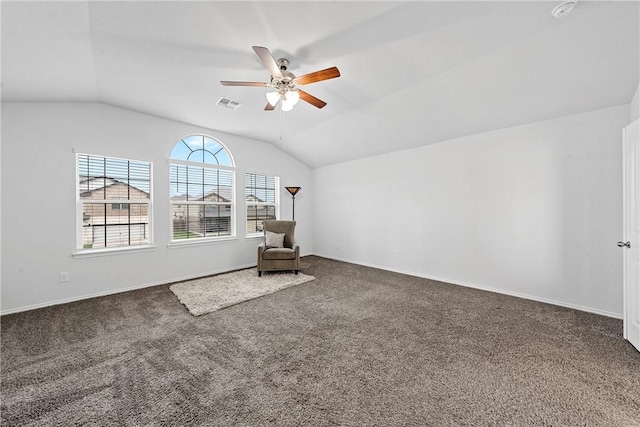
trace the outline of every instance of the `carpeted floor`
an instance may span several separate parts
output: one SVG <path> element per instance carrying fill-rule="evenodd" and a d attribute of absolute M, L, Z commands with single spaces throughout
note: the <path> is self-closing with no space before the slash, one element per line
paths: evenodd
<path fill-rule="evenodd" d="M 573 310 L 320 258 L 304 257 L 301 270 L 316 280 L 199 317 L 192 316 L 165 285 L 2 317 L 1 382 L 2 387 L 1 426 L 151 426 L 155 425 L 178 426 L 463 426 L 640 426 L 640 355 L 622 337 L 622 321 Z"/>

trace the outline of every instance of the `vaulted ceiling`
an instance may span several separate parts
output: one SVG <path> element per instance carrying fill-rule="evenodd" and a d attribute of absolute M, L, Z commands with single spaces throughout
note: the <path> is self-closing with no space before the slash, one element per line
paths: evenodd
<path fill-rule="evenodd" d="M 99 102 L 273 143 L 313 168 L 325 165 L 428 144 L 477 133 L 631 102 L 640 79 L 639 2 L 580 1 L 571 14 L 556 20 L 550 12 L 560 2 L 457 2 L 306 1 L 302 2 L 240 1 L 232 2 L 76 1 L 16 2 L 2 1 L 2 102 Z M 269 47 L 274 57 L 290 59 L 289 71 L 299 75 L 333 66 L 339 67 L 342 77 L 305 86 L 306 91 L 328 103 L 322 110 L 302 102 L 290 112 L 264 111 L 266 89 L 255 87 L 224 87 L 219 80 L 269 81 L 269 73 L 252 50 L 253 45 Z M 241 103 L 240 109 L 232 110 L 215 105 L 221 96 Z"/>

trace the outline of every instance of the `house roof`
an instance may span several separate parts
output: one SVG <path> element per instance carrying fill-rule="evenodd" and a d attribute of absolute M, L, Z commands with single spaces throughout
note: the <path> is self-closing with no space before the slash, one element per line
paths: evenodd
<path fill-rule="evenodd" d="M 256 196 L 252 194 L 248 194 L 245 196 L 245 200 L 248 202 L 259 203 L 264 202 L 263 200 Z"/>
<path fill-rule="evenodd" d="M 104 176 L 80 176 L 78 181 L 81 189 L 94 190 L 94 189 L 103 188 L 109 185 L 112 185 L 120 181 L 116 180 L 116 179 Z"/>
<path fill-rule="evenodd" d="M 194 198 L 192 197 L 189 198 L 190 201 L 207 201 L 226 202 L 230 202 L 230 200 L 222 196 L 215 192 L 209 192 L 202 196 Z M 175 201 L 186 201 L 188 194 L 181 194 L 179 195 L 175 195 L 170 198 L 170 200 Z"/>
<path fill-rule="evenodd" d="M 89 196 L 93 192 L 100 190 L 116 185 L 120 185 L 135 189 L 135 190 L 148 195 L 149 193 L 143 190 L 113 178 L 102 176 L 89 177 L 85 176 L 80 178 L 78 182 L 80 191 L 81 191 L 80 196 L 85 197 Z"/>
<path fill-rule="evenodd" d="M 141 2 L 54 1 L 42 2 L 2 1 L 2 102 L 99 102 L 273 143 L 312 168 L 511 126 L 623 104 L 630 102 L 639 83 L 639 3 L 635 1 L 580 1 L 572 13 L 558 20 L 550 12 L 559 3 L 542 1 L 363 2 L 335 1 L 284 2 L 258 1 L 226 2 Z M 333 66 L 339 67 L 342 77 L 305 86 L 308 92 L 329 104 L 321 110 L 302 102 L 289 113 L 265 112 L 265 88 L 221 86 L 219 80 L 268 81 L 269 74 L 250 46 L 267 46 L 275 56 L 290 59 L 289 71 L 299 75 Z M 215 105 L 220 96 L 242 103 L 236 111 Z"/>

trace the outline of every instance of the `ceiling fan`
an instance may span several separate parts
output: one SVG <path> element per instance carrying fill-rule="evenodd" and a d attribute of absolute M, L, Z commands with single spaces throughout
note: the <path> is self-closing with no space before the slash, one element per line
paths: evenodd
<path fill-rule="evenodd" d="M 271 75 L 270 82 L 220 81 L 223 86 L 250 86 L 271 88 L 276 91 L 266 93 L 268 101 L 264 111 L 270 111 L 274 110 L 277 104 L 281 101 L 281 107 L 283 111 L 290 111 L 300 98 L 301 99 L 318 108 L 323 108 L 327 103 L 302 90 L 298 87 L 308 84 L 339 77 L 340 73 L 337 67 L 333 67 L 296 77 L 293 73 L 287 71 L 289 60 L 282 58 L 275 60 L 269 50 L 265 47 L 257 46 L 252 47 Z"/>

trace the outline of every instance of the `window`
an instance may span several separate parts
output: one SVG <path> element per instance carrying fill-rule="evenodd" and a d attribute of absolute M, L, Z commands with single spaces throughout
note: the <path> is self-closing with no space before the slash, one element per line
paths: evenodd
<path fill-rule="evenodd" d="M 87 250 L 92 249 L 119 248 L 146 245 L 151 243 L 150 229 L 151 207 L 151 162 L 112 158 L 83 154 L 77 154 L 78 218 L 78 239 L 77 248 Z"/>
<path fill-rule="evenodd" d="M 234 185 L 235 173 L 233 167 L 233 160 L 228 150 L 218 140 L 202 135 L 192 135 L 184 138 L 175 145 L 171 153 L 170 170 L 170 200 L 172 220 L 172 241 L 226 237 L 235 235 L 234 214 Z"/>
<path fill-rule="evenodd" d="M 247 212 L 247 218 L 246 231 L 247 235 L 262 233 L 262 220 L 275 219 L 279 216 L 279 199 L 278 195 L 279 181 L 278 177 L 268 176 L 250 173 L 246 173 L 245 178 L 245 196 Z"/>

